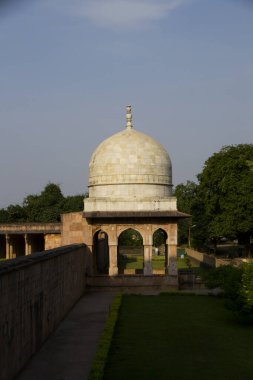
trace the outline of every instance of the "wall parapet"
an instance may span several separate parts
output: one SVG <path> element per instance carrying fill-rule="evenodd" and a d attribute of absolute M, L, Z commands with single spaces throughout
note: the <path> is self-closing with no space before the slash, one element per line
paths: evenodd
<path fill-rule="evenodd" d="M 21 222 L 19 223 L 0 223 L 0 234 L 8 234 L 33 233 L 61 233 L 61 223 L 38 223 L 40 222 L 34 223 L 29 223 Z"/>
<path fill-rule="evenodd" d="M 68 254 L 74 250 L 81 248 L 85 248 L 85 244 L 72 244 L 74 245 L 65 246 L 53 249 L 40 252 L 37 252 L 27 256 L 23 256 L 13 259 L 7 260 L 0 262 L 0 276 L 7 273 L 28 267 L 42 261 L 49 260 L 55 258 L 60 255 Z"/>
<path fill-rule="evenodd" d="M 204 265 L 211 267 L 218 267 L 224 265 L 229 265 L 233 264 L 233 260 L 227 259 L 221 259 L 217 258 L 213 255 L 212 255 L 205 253 L 200 252 L 192 249 L 187 248 L 185 249 L 188 256 L 198 261 Z"/>
<path fill-rule="evenodd" d="M 22 257 L 0 263 L 0 380 L 11 380 L 18 373 L 31 357 L 40 347 L 45 340 L 57 327 L 66 314 L 84 293 L 86 282 L 85 274 L 90 264 L 88 248 L 83 244 L 76 244 Z"/>
<path fill-rule="evenodd" d="M 216 261 L 214 256 L 204 253 L 188 248 L 185 249 L 185 250 L 188 256 L 198 261 L 204 265 L 211 267 L 215 267 L 216 265 Z"/>

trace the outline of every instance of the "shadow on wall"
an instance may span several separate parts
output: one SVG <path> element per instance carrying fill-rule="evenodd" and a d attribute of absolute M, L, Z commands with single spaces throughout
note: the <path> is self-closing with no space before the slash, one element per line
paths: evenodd
<path fill-rule="evenodd" d="M 3 261 L 0 265 L 0 374 L 0 380 L 9 380 L 13 378 L 39 348 L 43 342 L 56 328 L 65 315 L 82 295 L 85 290 L 85 275 L 90 269 L 90 253 L 85 245 L 81 244 L 54 249 L 11 260 Z"/>

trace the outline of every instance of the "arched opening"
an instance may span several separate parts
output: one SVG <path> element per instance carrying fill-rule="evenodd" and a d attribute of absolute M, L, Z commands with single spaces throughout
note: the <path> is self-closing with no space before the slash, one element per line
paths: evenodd
<path fill-rule="evenodd" d="M 153 245 L 152 260 L 152 264 L 153 274 L 164 274 L 165 272 L 167 254 L 167 243 L 166 245 L 167 238 L 167 234 L 163 229 L 159 228 L 154 232 L 153 237 Z"/>
<path fill-rule="evenodd" d="M 6 257 L 6 240 L 5 235 L 0 234 L 0 260 L 3 259 L 7 258 Z"/>
<path fill-rule="evenodd" d="M 95 252 L 94 258 L 95 256 L 96 270 L 99 275 L 100 274 L 108 274 L 109 270 L 109 254 L 108 237 L 107 233 L 101 230 L 100 230 L 95 233 L 95 234 L 93 238 L 94 254 Z"/>
<path fill-rule="evenodd" d="M 23 235 L 16 234 L 11 236 L 12 252 L 12 257 L 15 258 L 20 256 L 24 256 L 25 254 L 25 239 Z"/>
<path fill-rule="evenodd" d="M 118 240 L 118 262 L 119 274 L 143 274 L 144 257 L 143 255 L 144 251 L 143 246 L 143 239 L 140 233 L 134 229 L 130 228 L 120 233 Z"/>
<path fill-rule="evenodd" d="M 44 234 L 32 234 L 30 235 L 31 253 L 40 252 L 45 250 L 45 243 Z"/>

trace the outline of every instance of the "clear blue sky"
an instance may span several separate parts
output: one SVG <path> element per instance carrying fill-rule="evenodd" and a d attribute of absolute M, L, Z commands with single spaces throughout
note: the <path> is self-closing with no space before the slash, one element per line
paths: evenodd
<path fill-rule="evenodd" d="M 4 1 L 0 7 L 0 207 L 21 202 L 26 195 L 40 192 L 49 181 L 60 184 L 64 194 L 84 193 L 87 189 L 89 158 L 95 147 L 105 138 L 125 127 L 125 106 L 131 103 L 133 111 L 133 124 L 139 130 L 152 136 L 164 145 L 172 159 L 174 184 L 196 179 L 206 159 L 225 145 L 253 142 L 253 1 L 241 0 L 54 0 Z"/>

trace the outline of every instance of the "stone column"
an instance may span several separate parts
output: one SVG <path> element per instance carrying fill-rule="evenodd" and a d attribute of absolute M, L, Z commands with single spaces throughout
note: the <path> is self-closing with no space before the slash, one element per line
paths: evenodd
<path fill-rule="evenodd" d="M 114 276 L 118 275 L 118 271 L 117 254 L 117 245 L 109 245 L 109 276 Z"/>
<path fill-rule="evenodd" d="M 87 275 L 92 276 L 95 272 L 96 268 L 95 257 L 94 247 L 91 243 L 91 245 L 87 245 L 87 253 L 88 257 L 86 267 L 86 271 Z"/>
<path fill-rule="evenodd" d="M 166 273 L 170 275 L 171 276 L 178 276 L 177 261 L 177 245 L 173 244 L 169 244 L 168 247 L 167 252 L 167 256 L 168 254 L 166 261 L 167 264 Z"/>
<path fill-rule="evenodd" d="M 10 254 L 11 256 L 10 247 L 10 237 L 7 233 L 5 236 L 6 242 L 6 259 L 10 259 L 11 258 Z"/>
<path fill-rule="evenodd" d="M 48 237 L 48 234 L 44 233 L 43 237 L 44 235 L 44 250 L 47 250 L 51 249 Z"/>
<path fill-rule="evenodd" d="M 152 245 L 144 245 L 144 275 L 152 275 Z"/>
<path fill-rule="evenodd" d="M 26 235 L 25 233 L 24 237 L 25 241 L 25 255 L 30 255 L 31 253 L 31 243 L 30 238 L 27 233 Z"/>

